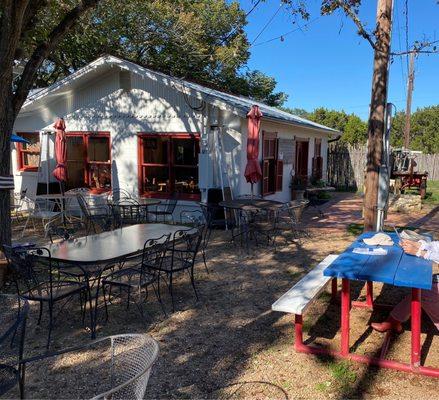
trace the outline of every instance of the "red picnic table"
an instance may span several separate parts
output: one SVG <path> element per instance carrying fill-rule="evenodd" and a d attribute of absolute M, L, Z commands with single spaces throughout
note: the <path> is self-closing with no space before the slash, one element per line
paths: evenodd
<path fill-rule="evenodd" d="M 362 363 L 435 377 L 439 377 L 439 368 L 429 367 L 421 365 L 421 293 L 423 289 L 428 290 L 432 288 L 432 262 L 406 254 L 398 244 L 399 240 L 396 234 L 390 234 L 395 244 L 391 246 L 385 246 L 385 252 L 380 251 L 372 255 L 370 251 L 376 246 L 367 246 L 362 239 L 372 237 L 375 232 L 369 232 L 361 235 L 341 255 L 329 255 L 282 296 L 272 306 L 272 310 L 282 312 L 293 313 L 295 317 L 295 351 L 311 354 L 322 355 L 348 359 Z M 388 308 L 392 306 L 374 303 L 373 294 L 373 282 L 378 282 L 400 287 L 406 287 L 411 289 L 411 355 L 409 363 L 400 362 L 386 358 L 392 332 L 387 332 L 379 356 L 362 355 L 351 352 L 350 343 L 350 313 L 351 307 L 366 307 L 371 309 Z M 341 305 L 341 344 L 339 352 L 324 348 L 303 343 L 303 314 L 309 305 L 319 294 L 330 280 L 332 280 L 332 299 L 336 299 L 337 289 L 337 278 L 342 278 Z M 366 281 L 366 301 L 351 301 L 350 286 L 350 281 Z"/>

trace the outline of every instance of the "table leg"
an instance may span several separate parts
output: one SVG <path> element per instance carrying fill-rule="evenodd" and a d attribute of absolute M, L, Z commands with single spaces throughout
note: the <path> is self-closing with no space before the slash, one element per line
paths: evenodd
<path fill-rule="evenodd" d="M 348 355 L 349 351 L 349 342 L 350 320 L 350 310 L 351 306 L 350 291 L 350 280 L 343 278 L 342 281 L 341 304 L 341 354 L 344 356 Z"/>
<path fill-rule="evenodd" d="M 373 308 L 373 282 L 371 281 L 367 281 L 366 284 L 366 303 L 369 307 Z"/>
<path fill-rule="evenodd" d="M 412 368 L 417 368 L 420 366 L 421 348 L 420 344 L 421 326 L 421 289 L 412 288 L 411 313 L 411 362 Z"/>

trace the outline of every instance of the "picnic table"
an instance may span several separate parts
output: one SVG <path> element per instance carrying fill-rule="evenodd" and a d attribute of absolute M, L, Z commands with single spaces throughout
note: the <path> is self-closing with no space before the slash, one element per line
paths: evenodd
<path fill-rule="evenodd" d="M 324 276 L 342 279 L 341 306 L 341 351 L 333 355 L 381 367 L 390 368 L 407 372 L 412 372 L 435 377 L 439 377 L 439 368 L 420 366 L 421 356 L 421 289 L 432 289 L 432 262 L 406 254 L 398 244 L 399 240 L 395 233 L 389 233 L 395 244 L 391 246 L 383 246 L 387 251 L 387 255 L 370 255 L 353 253 L 354 248 L 371 248 L 363 242 L 364 238 L 373 236 L 375 232 L 368 232 L 361 235 L 331 264 L 323 272 Z M 411 357 L 410 364 L 387 359 L 386 355 L 392 332 L 387 332 L 379 358 L 350 353 L 350 310 L 352 305 L 373 308 L 380 306 L 373 303 L 372 282 L 378 282 L 400 287 L 411 288 Z M 352 303 L 350 296 L 350 281 L 367 281 L 367 290 L 366 301 Z M 310 353 L 316 353 L 315 348 L 306 345 Z"/>
<path fill-rule="evenodd" d="M 50 252 L 52 260 L 59 263 L 60 270 L 72 274 L 74 270 L 79 268 L 80 275 L 86 282 L 89 298 L 91 329 L 91 336 L 95 339 L 97 317 L 98 299 L 101 279 L 104 272 L 115 265 L 124 261 L 130 256 L 134 256 L 141 253 L 145 242 L 150 239 L 159 238 L 164 235 L 171 235 L 171 241 L 174 233 L 180 230 L 190 230 L 192 227 L 157 223 L 134 225 L 66 241 L 45 246 Z M 42 253 L 41 258 L 47 257 L 49 253 Z M 96 290 L 94 300 L 92 296 L 92 289 Z"/>

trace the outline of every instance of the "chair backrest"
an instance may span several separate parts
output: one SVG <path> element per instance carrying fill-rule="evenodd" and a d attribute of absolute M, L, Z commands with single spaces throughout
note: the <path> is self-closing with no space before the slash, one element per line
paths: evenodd
<path fill-rule="evenodd" d="M 172 257 L 175 258 L 175 250 L 179 251 L 179 258 L 183 259 L 184 261 L 193 265 L 195 261 L 201 243 L 203 239 L 203 234 L 205 230 L 206 225 L 199 225 L 198 227 L 188 230 L 180 230 L 175 232 L 172 237 Z"/>
<path fill-rule="evenodd" d="M 46 283 L 45 288 L 49 296 L 52 297 L 54 287 L 57 281 L 58 274 L 54 274 L 50 250 L 43 247 L 38 248 L 34 247 L 28 248 L 18 247 L 14 247 L 3 245 L 4 252 L 17 290 L 17 294 L 32 290 L 34 288 L 39 286 L 42 281 Z M 24 290 L 20 289 L 24 286 Z"/>
<path fill-rule="evenodd" d="M 19 375 L 18 370 L 19 362 L 23 357 L 23 351 L 25 332 L 25 328 L 29 307 L 28 303 L 26 300 L 14 295 L 0 294 L 0 386 L 0 395 L 2 395 L 12 388 L 17 384 Z"/>
<path fill-rule="evenodd" d="M 174 197 L 168 200 L 166 204 L 165 211 L 170 214 L 173 213 L 176 207 L 178 201 L 177 197 L 174 196 Z"/>
<path fill-rule="evenodd" d="M 104 368 L 110 375 L 111 389 L 97 395 L 93 397 L 93 400 L 102 399 L 131 399 L 140 400 L 144 398 L 145 393 L 152 367 L 158 357 L 159 347 L 157 342 L 149 336 L 144 334 L 124 334 L 109 337 L 111 355 L 109 368 Z"/>
<path fill-rule="evenodd" d="M 112 201 L 113 202 L 117 202 L 121 200 L 127 199 L 131 199 L 133 198 L 131 194 L 127 191 L 123 189 L 115 189 L 111 191 L 108 196 L 108 200 Z"/>
<path fill-rule="evenodd" d="M 294 200 L 296 201 L 291 201 L 288 208 L 290 215 L 294 214 L 295 222 L 300 223 L 301 222 L 303 213 L 305 209 L 308 205 L 309 204 L 309 200 Z"/>
<path fill-rule="evenodd" d="M 166 253 L 169 241 L 171 235 L 170 234 L 166 235 L 163 235 L 160 237 L 147 240 L 144 244 L 142 255 L 142 269 L 141 273 L 145 273 L 147 271 L 152 267 L 153 270 L 158 270 L 161 268 L 161 264 Z"/>
<path fill-rule="evenodd" d="M 85 218 L 90 218 L 91 216 L 91 215 L 88 204 L 85 198 L 81 193 L 77 193 L 76 196 L 81 211 Z"/>

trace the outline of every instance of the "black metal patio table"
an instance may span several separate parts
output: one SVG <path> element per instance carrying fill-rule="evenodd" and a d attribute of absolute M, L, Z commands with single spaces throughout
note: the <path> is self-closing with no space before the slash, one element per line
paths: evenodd
<path fill-rule="evenodd" d="M 132 225 L 115 230 L 73 239 L 47 246 L 51 253 L 52 261 L 59 262 L 59 266 L 67 275 L 72 268 L 79 268 L 86 283 L 88 292 L 88 300 L 90 309 L 91 331 L 92 338 L 96 338 L 97 313 L 99 292 L 102 275 L 107 270 L 124 261 L 127 257 L 140 254 L 146 241 L 154 238 L 158 238 L 164 235 L 173 235 L 176 231 L 193 229 L 191 227 L 158 223 Z M 95 286 L 95 295 L 91 294 Z"/>

